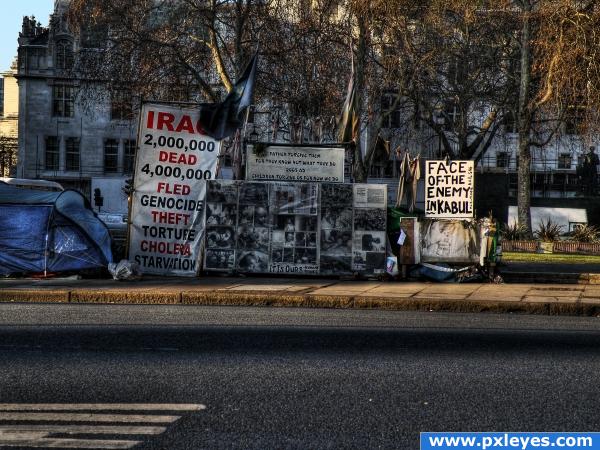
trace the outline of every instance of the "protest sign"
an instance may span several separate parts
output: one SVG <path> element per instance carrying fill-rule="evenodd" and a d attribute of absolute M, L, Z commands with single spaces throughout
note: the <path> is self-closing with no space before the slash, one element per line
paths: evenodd
<path fill-rule="evenodd" d="M 474 176 L 474 161 L 450 161 L 426 160 L 425 194 L 425 216 L 432 218 L 472 218 L 474 214 L 473 204 Z"/>
<path fill-rule="evenodd" d="M 142 272 L 163 275 L 194 276 L 198 269 L 198 256 L 204 236 L 204 201 L 206 190 L 206 180 L 214 179 L 220 146 L 220 142 L 206 135 L 201 122 L 199 108 L 162 104 L 145 103 L 142 107 L 138 135 L 138 146 L 131 211 L 131 220 L 129 238 L 129 258 L 138 264 Z"/>
<path fill-rule="evenodd" d="M 386 242 L 386 185 L 326 183 L 263 182 L 214 180 L 208 183 L 206 214 L 207 231 L 206 240 L 205 269 L 209 271 L 310 275 L 321 274 L 350 274 L 356 272 L 364 274 L 379 274 L 385 272 Z"/>
<path fill-rule="evenodd" d="M 265 148 L 264 154 L 257 155 L 254 146 L 248 146 L 246 172 L 246 181 L 265 181 L 269 180 L 276 181 L 327 182 L 344 182 L 344 162 L 345 150 L 341 147 L 303 147 L 270 145 Z"/>

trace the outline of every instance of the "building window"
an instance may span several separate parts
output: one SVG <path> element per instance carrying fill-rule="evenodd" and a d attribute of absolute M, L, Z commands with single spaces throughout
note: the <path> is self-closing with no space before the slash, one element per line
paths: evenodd
<path fill-rule="evenodd" d="M 124 140 L 124 172 L 128 174 L 132 174 L 134 169 L 136 149 L 136 140 Z"/>
<path fill-rule="evenodd" d="M 45 143 L 45 170 L 51 170 L 55 171 L 59 170 L 59 142 L 57 136 L 47 136 Z"/>
<path fill-rule="evenodd" d="M 107 139 L 104 144 L 104 171 L 108 173 L 109 172 L 118 172 L 118 141 L 115 139 Z"/>
<path fill-rule="evenodd" d="M 53 87 L 53 115 L 60 117 L 73 117 L 74 111 L 74 90 L 73 86 L 60 84 L 55 84 Z"/>
<path fill-rule="evenodd" d="M 510 154 L 507 152 L 497 152 L 496 155 L 496 167 L 501 168 L 505 168 L 509 167 L 510 159 Z"/>
<path fill-rule="evenodd" d="M 561 153 L 558 158 L 558 169 L 571 169 L 572 161 L 572 157 L 570 153 Z"/>
<path fill-rule="evenodd" d="M 45 64 L 44 60 L 46 56 L 45 49 L 41 48 L 26 48 L 23 50 L 27 63 L 27 69 L 39 69 L 44 68 L 46 64 Z"/>
<path fill-rule="evenodd" d="M 67 70 L 72 68 L 73 64 L 73 47 L 71 42 L 67 40 L 61 40 L 56 43 L 55 62 L 57 69 Z"/>
<path fill-rule="evenodd" d="M 129 120 L 133 119 L 132 96 L 130 91 L 126 90 L 117 90 L 111 93 L 111 120 Z"/>
<path fill-rule="evenodd" d="M 78 138 L 72 137 L 66 138 L 66 171 L 78 171 L 80 168 L 80 142 Z"/>

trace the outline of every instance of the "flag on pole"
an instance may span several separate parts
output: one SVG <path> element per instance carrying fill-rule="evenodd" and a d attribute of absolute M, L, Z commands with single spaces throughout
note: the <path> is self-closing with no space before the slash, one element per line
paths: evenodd
<path fill-rule="evenodd" d="M 242 126 L 244 120 L 243 116 L 244 110 L 252 104 L 256 74 L 257 60 L 257 54 L 255 54 L 245 69 L 241 77 L 237 80 L 232 89 L 228 94 L 223 102 L 215 104 L 202 104 L 201 117 L 205 133 L 218 140 L 220 140 L 234 134 L 238 128 Z"/>
<path fill-rule="evenodd" d="M 358 128 L 359 124 L 357 99 L 355 82 L 354 77 L 354 70 L 352 70 L 345 101 L 343 107 L 341 117 L 338 126 L 338 142 L 350 142 L 355 140 L 358 134 Z"/>

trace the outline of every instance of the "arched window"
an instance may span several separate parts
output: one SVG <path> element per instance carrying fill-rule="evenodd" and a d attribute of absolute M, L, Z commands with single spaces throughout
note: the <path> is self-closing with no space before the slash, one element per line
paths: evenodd
<path fill-rule="evenodd" d="M 56 69 L 68 69 L 72 68 L 73 64 L 73 50 L 72 43 L 68 40 L 62 40 L 57 42 L 56 47 Z"/>

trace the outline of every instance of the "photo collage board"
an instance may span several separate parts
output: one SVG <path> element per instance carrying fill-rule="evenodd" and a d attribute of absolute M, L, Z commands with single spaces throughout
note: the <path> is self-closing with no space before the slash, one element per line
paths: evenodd
<path fill-rule="evenodd" d="M 386 241 L 386 185 L 280 182 L 256 182 L 221 180 L 207 182 L 205 270 L 246 273 L 264 273 L 322 275 L 339 275 L 355 273 L 376 274 L 385 271 Z"/>

